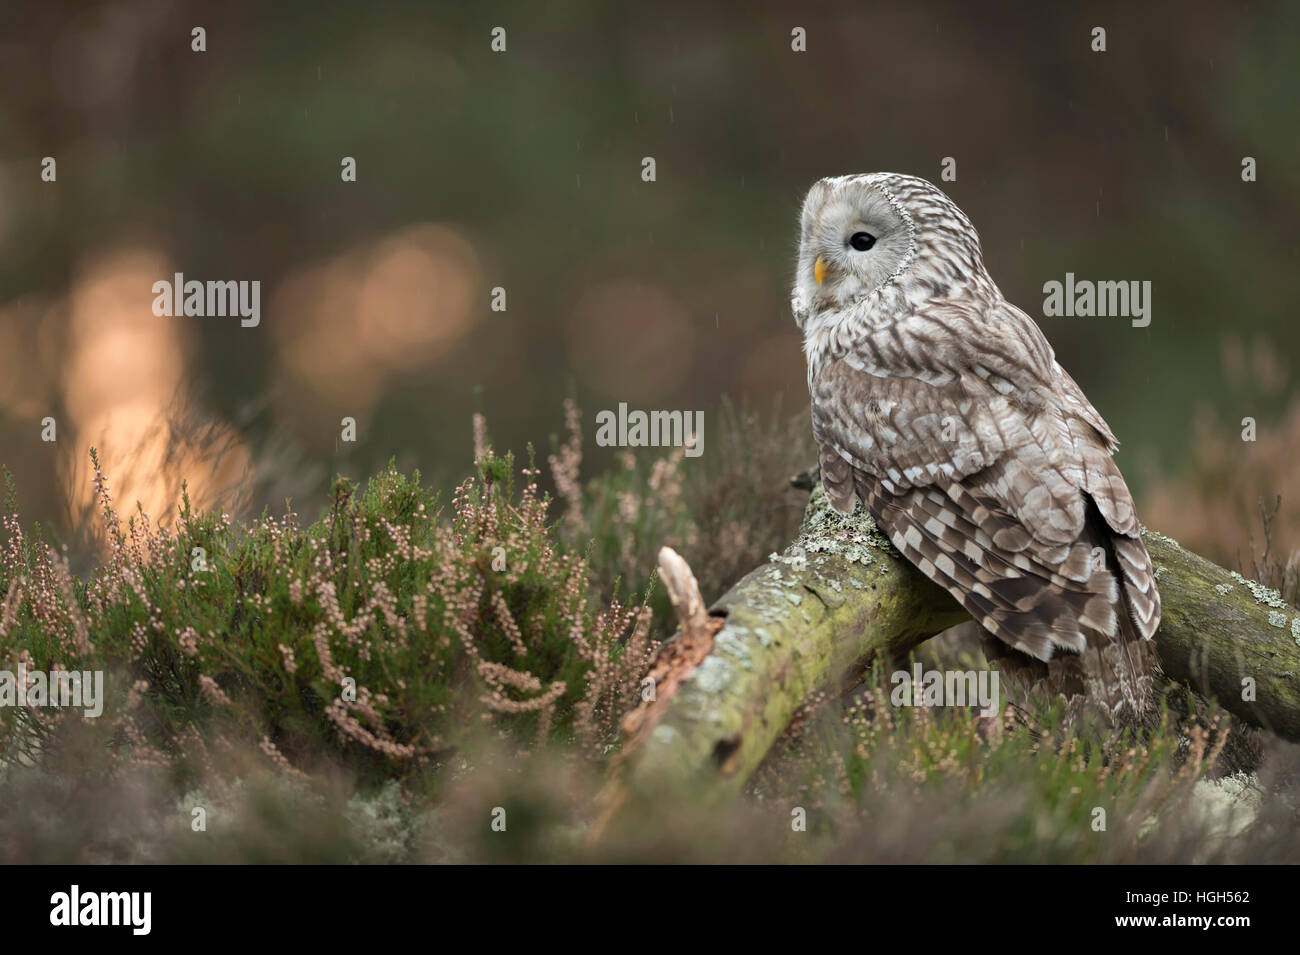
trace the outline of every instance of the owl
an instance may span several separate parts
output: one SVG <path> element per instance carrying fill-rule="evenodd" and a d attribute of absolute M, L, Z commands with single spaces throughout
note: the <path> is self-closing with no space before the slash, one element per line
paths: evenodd
<path fill-rule="evenodd" d="M 1160 598 L 1129 490 L 1112 457 L 1118 439 L 1062 366 L 1035 321 L 1005 298 L 985 268 L 980 240 L 970 220 L 947 195 L 926 180 L 890 172 L 822 179 L 810 189 L 804 204 L 792 311 L 802 331 L 821 481 L 834 510 L 848 515 L 859 499 L 898 550 L 925 575 L 949 592 L 1000 647 L 1000 656 L 1025 661 L 1067 697 L 1094 699 L 1113 721 L 1147 708 L 1155 659 L 1152 639 L 1160 622 Z"/>

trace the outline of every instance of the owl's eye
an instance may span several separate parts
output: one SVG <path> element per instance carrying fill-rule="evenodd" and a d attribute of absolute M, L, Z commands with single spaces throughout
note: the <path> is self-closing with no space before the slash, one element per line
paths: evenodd
<path fill-rule="evenodd" d="M 866 251 L 873 247 L 876 240 L 874 236 L 866 232 L 857 232 L 852 235 L 849 241 L 850 246 L 857 251 Z"/>

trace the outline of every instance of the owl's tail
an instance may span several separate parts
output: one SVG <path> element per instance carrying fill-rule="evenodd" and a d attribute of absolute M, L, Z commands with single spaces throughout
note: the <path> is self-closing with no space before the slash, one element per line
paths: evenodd
<path fill-rule="evenodd" d="M 1060 685 L 1063 693 L 1069 690 L 1080 691 L 1101 710 L 1108 722 L 1115 726 L 1144 722 L 1153 705 L 1153 678 L 1157 665 L 1154 643 L 1140 633 L 1134 621 L 1125 588 L 1121 587 L 1119 604 L 1117 608 L 1118 624 L 1114 635 L 1084 629 L 1087 647 L 1082 653 L 1061 653 L 1048 662 L 1049 680 Z"/>

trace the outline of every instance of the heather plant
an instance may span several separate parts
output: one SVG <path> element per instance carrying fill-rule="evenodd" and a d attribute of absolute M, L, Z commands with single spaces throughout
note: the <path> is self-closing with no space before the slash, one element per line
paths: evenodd
<path fill-rule="evenodd" d="M 365 782 L 427 774 L 445 765 L 469 734 L 485 727 L 519 746 L 554 740 L 597 759 L 634 695 L 651 646 L 644 609 L 613 602 L 599 606 L 592 594 L 585 557 L 558 541 L 533 469 L 487 451 L 477 460 L 477 474 L 459 484 L 446 511 L 418 479 L 390 467 L 361 487 L 341 478 L 334 485 L 329 509 L 305 528 L 289 506 L 279 519 L 264 515 L 244 528 L 225 514 L 195 512 L 186 493 L 171 526 L 159 525 L 140 509 L 123 523 L 95 451 L 90 452 L 104 535 L 103 560 L 87 582 L 74 579 L 64 556 L 23 531 L 11 502 L 3 517 L 6 539 L 0 563 L 0 656 L 9 668 L 103 670 L 109 695 L 97 729 L 111 764 L 169 766 L 187 780 L 203 774 L 216 752 L 253 745 L 284 774 L 302 776 L 323 760 L 343 765 Z M 1 760 L 33 763 L 57 749 L 61 724 L 82 719 L 75 711 L 33 707 L 0 708 Z"/>

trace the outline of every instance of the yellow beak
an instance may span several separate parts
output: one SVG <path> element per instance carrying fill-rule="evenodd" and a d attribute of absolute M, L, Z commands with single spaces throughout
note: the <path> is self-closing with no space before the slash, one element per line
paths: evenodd
<path fill-rule="evenodd" d="M 822 256 L 818 256 L 814 266 L 814 278 L 820 287 L 829 271 L 829 268 Z"/>

